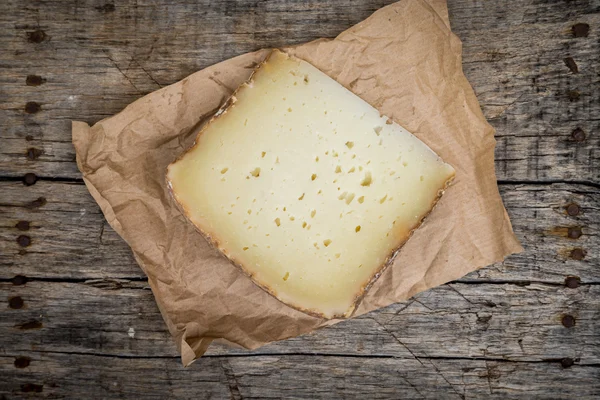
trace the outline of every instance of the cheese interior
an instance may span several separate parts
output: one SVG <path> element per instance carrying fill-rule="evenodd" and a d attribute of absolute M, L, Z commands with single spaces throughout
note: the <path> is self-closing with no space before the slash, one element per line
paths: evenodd
<path fill-rule="evenodd" d="M 274 50 L 269 60 L 257 70 L 251 83 L 242 86 L 232 107 L 208 124 L 198 138 L 196 146 L 169 167 L 168 177 L 174 196 L 192 222 L 215 242 L 222 252 L 251 275 L 253 280 L 288 305 L 329 318 L 350 316 L 364 288 L 431 209 L 439 194 L 455 171 L 418 139 L 332 79 L 308 63 Z"/>

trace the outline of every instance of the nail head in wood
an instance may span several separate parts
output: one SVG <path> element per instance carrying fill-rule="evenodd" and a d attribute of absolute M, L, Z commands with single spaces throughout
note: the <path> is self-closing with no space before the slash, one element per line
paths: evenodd
<path fill-rule="evenodd" d="M 568 229 L 568 237 L 572 239 L 577 239 L 581 237 L 582 235 L 582 231 L 580 227 L 571 227 L 569 228 Z"/>
<path fill-rule="evenodd" d="M 574 360 L 570 358 L 563 358 L 561 361 L 561 366 L 564 368 L 569 368 L 574 365 Z"/>
<path fill-rule="evenodd" d="M 33 173 L 26 173 L 23 178 L 23 182 L 26 186 L 30 186 L 35 184 L 37 181 L 37 176 Z"/>
<path fill-rule="evenodd" d="M 27 40 L 32 43 L 40 43 L 44 41 L 47 37 L 46 33 L 42 30 L 38 30 L 30 32 L 27 32 Z"/>
<path fill-rule="evenodd" d="M 35 148 L 29 148 L 27 151 L 26 156 L 28 160 L 33 160 L 31 161 L 38 159 L 41 154 L 43 153 L 42 150 Z"/>
<path fill-rule="evenodd" d="M 23 307 L 24 303 L 23 299 L 19 296 L 17 296 L 9 298 L 9 307 L 13 309 L 20 309 Z"/>
<path fill-rule="evenodd" d="M 25 112 L 31 114 L 39 112 L 41 110 L 41 106 L 39 103 L 35 102 L 31 101 L 33 102 L 27 102 L 25 106 Z"/>
<path fill-rule="evenodd" d="M 574 203 L 570 203 L 566 208 L 567 214 L 570 216 L 577 216 L 580 212 L 580 206 Z"/>
<path fill-rule="evenodd" d="M 577 127 L 579 128 L 574 129 L 571 134 L 572 139 L 577 142 L 582 142 L 586 139 L 586 135 L 582 128 Z"/>
<path fill-rule="evenodd" d="M 29 236 L 25 235 L 19 235 L 16 241 L 21 247 L 25 247 L 30 246 L 31 242 L 31 238 Z"/>
<path fill-rule="evenodd" d="M 27 277 L 26 277 L 22 275 L 16 275 L 16 276 L 12 278 L 12 281 L 13 285 L 18 286 L 20 286 L 26 284 L 28 280 Z"/>
<path fill-rule="evenodd" d="M 30 364 L 31 359 L 29 357 L 25 357 L 21 356 L 22 357 L 16 357 L 14 362 L 14 366 L 17 368 L 21 368 L 20 369 L 28 367 Z"/>
<path fill-rule="evenodd" d="M 579 287 L 581 281 L 579 277 L 575 276 L 567 276 L 565 280 L 565 286 L 572 289 Z"/>
<path fill-rule="evenodd" d="M 26 384 L 22 384 L 21 387 L 21 391 L 24 392 L 28 392 L 39 393 L 43 392 L 43 385 L 28 383 Z"/>
<path fill-rule="evenodd" d="M 26 221 L 19 221 L 15 226 L 18 230 L 22 231 L 26 231 L 30 229 L 30 222 Z"/>
<path fill-rule="evenodd" d="M 580 261 L 584 259 L 586 255 L 586 251 L 580 248 L 576 248 L 571 251 L 571 258 L 573 258 L 575 260 Z"/>
<path fill-rule="evenodd" d="M 574 37 L 588 37 L 590 28 L 589 24 L 585 23 L 577 23 L 572 26 L 572 33 Z"/>
<path fill-rule="evenodd" d="M 576 74 L 579 73 L 578 67 L 576 63 L 572 57 L 568 57 L 563 60 L 565 64 L 569 69 L 572 73 Z"/>
<path fill-rule="evenodd" d="M 26 78 L 26 85 L 29 86 L 38 86 L 44 84 L 46 81 L 47 80 L 41 77 L 42 76 L 34 75 L 28 75 Z"/>
<path fill-rule="evenodd" d="M 576 322 L 575 318 L 573 316 L 569 315 L 564 315 L 561 320 L 562 325 L 567 328 L 571 328 L 575 326 Z"/>

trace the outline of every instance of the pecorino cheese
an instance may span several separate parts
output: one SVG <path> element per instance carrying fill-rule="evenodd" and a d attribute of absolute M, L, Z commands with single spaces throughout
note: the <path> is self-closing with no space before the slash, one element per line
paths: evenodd
<path fill-rule="evenodd" d="M 262 288 L 286 304 L 304 312 L 326 318 L 345 318 L 351 315 L 368 288 L 433 207 L 454 176 L 454 170 L 417 138 L 309 63 L 276 50 L 257 69 L 251 79 L 237 90 L 224 107 L 199 133 L 194 146 L 168 167 L 167 180 L 173 196 L 185 215 L 209 241 Z"/>

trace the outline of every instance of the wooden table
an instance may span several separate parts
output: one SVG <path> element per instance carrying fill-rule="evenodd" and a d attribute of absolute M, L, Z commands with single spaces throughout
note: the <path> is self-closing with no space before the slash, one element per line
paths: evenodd
<path fill-rule="evenodd" d="M 215 346 L 190 368 L 184 370 L 143 275 L 125 243 L 111 229 L 85 187 L 74 161 L 70 122 L 74 118 L 92 123 L 114 114 L 139 97 L 219 61 L 248 51 L 334 36 L 386 4 L 387 0 L 299 1 L 252 1 L 128 0 L 32 1 L 2 0 L 0 12 L 0 299 L 0 398 L 230 398 L 234 399 L 298 397 L 309 398 L 591 398 L 600 394 L 600 0 L 547 1 L 519 0 L 503 1 L 449 0 L 452 29 L 464 42 L 464 69 L 490 122 L 497 130 L 496 166 L 500 190 L 525 252 L 388 308 L 298 338 L 276 343 L 252 352 Z"/>

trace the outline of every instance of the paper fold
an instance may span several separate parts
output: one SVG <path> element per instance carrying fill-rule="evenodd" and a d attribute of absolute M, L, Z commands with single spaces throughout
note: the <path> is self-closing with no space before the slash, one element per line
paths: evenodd
<path fill-rule="evenodd" d="M 191 75 L 183 80 L 141 98 L 116 115 L 90 126 L 81 122 L 73 122 L 73 141 L 77 155 L 77 163 L 88 189 L 103 211 L 108 222 L 131 247 L 138 262 L 147 275 L 158 305 L 186 365 L 202 355 L 213 340 L 223 340 L 251 349 L 270 342 L 296 336 L 331 323 L 289 308 L 257 287 L 243 274 L 211 248 L 178 211 L 168 193 L 164 179 L 167 165 L 193 143 L 198 127 L 210 117 L 236 88 L 249 77 L 255 66 L 268 55 L 268 50 L 262 50 L 225 61 Z M 522 250 L 513 232 L 498 192 L 494 170 L 494 131 L 484 118 L 474 93 L 462 72 L 460 40 L 450 31 L 447 8 L 443 0 L 404 0 L 383 8 L 332 40 L 320 40 L 284 49 L 316 66 L 416 135 L 457 170 L 456 180 L 423 225 L 408 242 L 365 297 L 358 310 L 357 315 L 406 299 L 419 292 L 452 280 Z"/>

